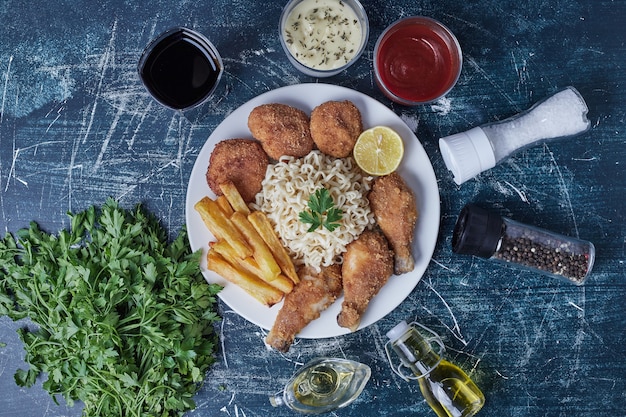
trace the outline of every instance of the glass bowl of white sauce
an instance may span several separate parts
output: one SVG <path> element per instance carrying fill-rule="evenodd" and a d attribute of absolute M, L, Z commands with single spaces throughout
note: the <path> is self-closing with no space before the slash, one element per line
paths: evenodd
<path fill-rule="evenodd" d="M 337 74 L 349 67 L 361 56 L 366 47 L 369 34 L 369 23 L 366 12 L 358 0 L 291 0 L 285 6 L 280 17 L 279 32 L 281 43 L 291 63 L 299 70 L 305 74 L 315 77 L 329 77 Z"/>

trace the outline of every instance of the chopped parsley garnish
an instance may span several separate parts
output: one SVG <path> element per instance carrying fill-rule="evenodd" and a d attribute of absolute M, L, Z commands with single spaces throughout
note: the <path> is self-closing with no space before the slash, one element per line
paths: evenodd
<path fill-rule="evenodd" d="M 329 191 L 325 187 L 317 190 L 314 194 L 310 196 L 308 203 L 309 210 L 306 210 L 299 213 L 299 218 L 301 222 L 311 225 L 307 231 L 308 232 L 312 232 L 321 227 L 323 227 L 332 232 L 340 225 L 339 221 L 341 220 L 343 214 L 342 210 L 336 207 Z"/>

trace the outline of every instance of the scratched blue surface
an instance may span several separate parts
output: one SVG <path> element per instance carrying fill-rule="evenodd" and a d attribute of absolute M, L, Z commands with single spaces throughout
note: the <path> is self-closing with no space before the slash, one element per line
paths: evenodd
<path fill-rule="evenodd" d="M 276 393 L 301 364 L 319 355 L 349 357 L 371 365 L 373 376 L 357 402 L 332 416 L 433 416 L 415 384 L 405 382 L 391 372 L 384 355 L 385 332 L 400 320 L 416 318 L 440 332 L 453 359 L 472 375 L 487 397 L 481 416 L 625 416 L 626 412 L 626 296 L 625 274 L 626 220 L 624 212 L 626 131 L 626 0 L 433 1 L 364 0 L 372 31 L 367 50 L 356 66 L 325 81 L 359 90 L 390 106 L 415 132 L 432 160 L 441 194 L 441 228 L 432 262 L 415 290 L 395 311 L 377 323 L 352 335 L 323 340 L 299 340 L 285 356 L 267 350 L 262 342 L 266 331 L 250 324 L 221 304 L 221 350 L 189 416 L 291 416 L 293 412 L 271 408 L 266 396 Z M 280 86 L 315 81 L 295 71 L 283 54 L 277 36 L 277 23 L 283 2 L 226 1 L 196 2 L 159 0 L 146 5 L 122 0 L 33 2 L 3 0 L 0 11 L 0 233 L 14 232 L 34 219 L 50 232 L 69 226 L 66 211 L 77 211 L 113 196 L 127 207 L 142 202 L 159 217 L 174 235 L 184 223 L 184 196 L 190 171 L 203 142 L 225 116 L 252 97 Z M 494 207 L 511 218 L 595 242 L 598 260 L 587 284 L 580 287 L 451 253 L 451 231 L 461 206 L 471 201 Z M 512 115 L 567 85 L 574 85 L 588 101 L 592 129 L 581 137 L 534 148 L 460 186 L 455 186 L 438 152 L 437 138 Z M 438 103 L 410 108 L 393 105 L 378 92 L 372 76 L 372 49 L 377 37 L 393 20 L 418 13 L 442 20 L 457 35 L 464 53 L 464 66 L 458 85 Z M 210 115 L 195 125 L 154 103 L 141 87 L 135 68 L 142 49 L 153 36 L 174 25 L 192 26 L 209 37 L 222 53 L 226 70 Z M 81 407 L 57 406 L 41 388 L 19 389 L 12 380 L 16 368 L 25 367 L 22 347 L 14 329 L 22 325 L 2 317 L 0 325 L 0 401 L 0 416 L 79 416 Z"/>

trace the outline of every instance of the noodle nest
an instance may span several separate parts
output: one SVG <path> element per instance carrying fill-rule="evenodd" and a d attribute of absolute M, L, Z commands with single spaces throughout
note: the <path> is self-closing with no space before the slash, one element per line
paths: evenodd
<path fill-rule="evenodd" d="M 347 245 L 355 239 L 367 228 L 374 224 L 374 218 L 366 196 L 371 187 L 372 177 L 364 175 L 351 157 L 335 158 L 315 150 L 302 158 L 284 157 L 277 163 L 269 166 L 262 184 L 262 189 L 256 196 L 254 208 L 265 213 L 273 224 L 278 235 L 297 265 L 306 265 L 319 270 L 323 267 L 342 262 L 342 257 Z M 321 188 L 327 188 L 337 208 L 341 209 L 343 213 L 339 227 L 331 232 L 322 227 L 308 233 L 309 225 L 299 221 L 299 213 L 308 209 L 308 202 L 311 195 Z"/>

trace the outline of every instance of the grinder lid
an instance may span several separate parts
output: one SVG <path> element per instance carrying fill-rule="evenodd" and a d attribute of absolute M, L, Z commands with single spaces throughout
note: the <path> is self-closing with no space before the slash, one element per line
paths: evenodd
<path fill-rule="evenodd" d="M 481 208 L 473 204 L 467 204 L 460 213 L 454 228 L 452 242 L 452 249 L 454 253 L 474 255 L 485 258 L 491 257 L 497 249 L 501 236 L 504 223 L 501 216 L 497 214 Z"/>

